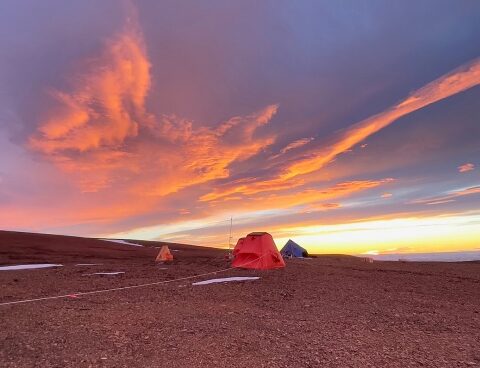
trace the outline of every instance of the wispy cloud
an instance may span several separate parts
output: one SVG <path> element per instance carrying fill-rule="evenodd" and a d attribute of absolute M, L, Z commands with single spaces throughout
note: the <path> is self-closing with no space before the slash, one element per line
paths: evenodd
<path fill-rule="evenodd" d="M 263 180 L 258 179 L 255 183 L 250 184 L 247 190 L 259 192 L 269 190 L 275 190 L 276 184 L 290 181 L 319 170 L 332 161 L 340 154 L 348 151 L 355 145 L 401 118 L 434 103 L 467 90 L 480 84 L 480 59 L 476 59 L 453 71 L 442 76 L 421 88 L 413 92 L 403 100 L 384 111 L 359 122 L 335 134 L 315 148 L 310 149 L 302 155 L 288 161 L 275 178 Z M 215 198 L 241 192 L 246 188 L 242 185 L 238 186 L 231 185 L 223 189 L 223 194 L 220 189 L 215 191 Z"/>
<path fill-rule="evenodd" d="M 83 192 L 94 192 L 121 185 L 122 190 L 149 196 L 164 196 L 186 187 L 216 179 L 229 178 L 229 167 L 233 162 L 247 159 L 274 142 L 274 134 L 256 136 L 257 129 L 270 121 L 277 111 L 278 105 L 271 105 L 249 115 L 234 117 L 213 128 L 203 126 L 197 127 L 194 122 L 172 115 L 155 116 L 146 110 L 146 101 L 151 83 L 150 65 L 142 33 L 131 20 L 122 32 L 106 42 L 100 56 L 89 59 L 83 63 L 83 68 L 70 78 L 72 87 L 69 91 L 52 90 L 51 94 L 57 103 L 55 108 L 45 114 L 49 117 L 40 122 L 37 131 L 29 139 L 28 146 L 56 164 L 60 169 L 72 175 L 80 186 Z"/>
<path fill-rule="evenodd" d="M 138 135 L 139 125 L 149 120 L 145 112 L 145 101 L 150 85 L 150 64 L 147 57 L 141 33 L 134 27 L 129 25 L 125 30 L 107 42 L 101 56 L 85 61 L 83 66 L 86 70 L 73 78 L 73 90 L 69 92 L 54 90 L 50 92 L 58 103 L 56 108 L 48 113 L 49 117 L 39 125 L 38 133 L 30 138 L 30 146 L 46 154 L 55 155 L 71 150 L 79 152 L 86 152 L 107 146 L 120 148 L 126 139 Z"/>
<path fill-rule="evenodd" d="M 252 49 L 250 40 L 228 39 L 201 22 L 188 32 L 159 32 L 149 11 L 161 7 L 138 3 L 149 36 L 143 34 L 133 3 L 127 3 L 128 20 L 119 28 L 120 12 L 88 33 L 81 22 L 74 22 L 67 35 L 80 43 L 76 48 L 64 35 L 34 49 L 26 50 L 36 42 L 24 42 L 12 28 L 12 46 L 26 46 L 24 55 L 35 54 L 35 58 L 22 58 L 22 67 L 12 67 L 12 71 L 31 70 L 7 80 L 10 109 L 19 111 L 9 125 L 21 127 L 14 147 L 19 150 L 11 159 L 8 148 L 0 158 L 1 170 L 8 173 L 0 184 L 0 224 L 5 227 L 19 227 L 87 234 L 124 232 L 153 227 L 163 230 L 157 236 L 164 236 L 166 229 L 190 241 L 192 223 L 199 228 L 208 226 L 209 219 L 220 221 L 232 215 L 242 220 L 242 231 L 260 227 L 279 232 L 292 227 L 333 225 L 372 216 L 400 215 L 403 210 L 413 217 L 422 213 L 436 213 L 448 206 L 422 206 L 390 200 L 392 193 L 406 199 L 425 189 L 411 190 L 406 186 L 419 181 L 408 164 L 416 152 L 401 157 L 403 167 L 396 166 L 395 177 L 403 178 L 392 191 L 392 158 L 400 145 L 387 140 L 370 142 L 369 137 L 397 120 L 429 105 L 478 85 L 480 78 L 478 59 L 437 79 L 395 103 L 407 80 L 398 83 L 397 75 L 377 73 L 375 79 L 362 66 L 342 73 L 348 65 L 331 65 L 324 58 L 314 67 L 291 69 L 288 57 L 271 73 L 265 74 L 264 66 L 278 59 L 278 48 L 265 49 L 261 39 Z M 474 195 L 477 189 L 473 187 L 424 199 L 418 203 L 436 204 L 459 201 L 461 196 Z M 385 110 L 362 121 L 364 113 L 370 110 L 381 89 L 380 105 L 395 95 Z M 423 77 L 412 63 L 402 71 L 412 79 Z M 192 239 L 210 239 L 214 244 L 218 239 L 218 223 L 211 232 Z M 200 14 L 191 6 L 173 17 Z M 463 153 L 453 168 L 471 156 L 465 144 Z M 382 249 L 370 242 L 376 235 L 373 228 L 366 249 Z M 457 168 L 464 174 L 475 167 L 469 163 Z M 462 174 L 455 177 L 459 184 L 473 176 Z M 84 18 L 97 7 L 84 5 Z M 379 63 L 387 70 L 392 66 L 383 58 Z M 231 63 L 240 53 L 245 63 Z M 17 144 L 25 136 L 27 151 Z M 254 51 L 260 47 L 265 51 L 260 59 Z M 58 46 L 67 46 L 58 58 Z M 342 124 L 345 129 L 335 131 L 335 124 Z M 347 242 L 357 242 L 356 232 Z M 444 59 L 436 68 L 452 62 Z M 31 91 L 24 93 L 25 85 L 32 85 Z M 240 8 L 235 7 L 230 14 L 237 15 Z M 433 185 L 428 195 L 438 193 Z M 441 128 L 438 135 L 449 136 Z M 447 149 L 441 153 L 450 154 L 454 150 Z"/>
<path fill-rule="evenodd" d="M 459 166 L 458 169 L 459 172 L 462 173 L 471 171 L 475 169 L 475 165 L 471 163 L 466 163 L 464 164 Z"/>
<path fill-rule="evenodd" d="M 281 179 L 264 181 L 259 180 L 259 178 L 251 177 L 229 182 L 223 186 L 219 185 L 219 187 L 200 197 L 200 201 L 204 202 L 215 201 L 225 198 L 231 197 L 231 196 L 236 194 L 249 195 L 272 191 L 278 191 L 296 188 L 304 184 L 305 180 L 294 179 L 287 181 Z"/>
<path fill-rule="evenodd" d="M 450 191 L 443 195 L 426 198 L 421 199 L 413 201 L 413 203 L 421 204 L 434 205 L 447 203 L 455 201 L 457 198 L 471 195 L 480 194 L 480 186 L 471 187 L 457 190 Z"/>
<path fill-rule="evenodd" d="M 413 92 L 406 98 L 385 111 L 359 122 L 346 129 L 333 139 L 331 143 L 309 152 L 307 156 L 296 161 L 285 170 L 281 177 L 287 179 L 312 172 L 320 169 L 328 163 L 339 154 L 351 148 L 371 135 L 388 126 L 400 118 L 427 106 L 476 86 L 480 84 L 480 58 L 475 60 L 435 80 L 423 87 Z"/>
<path fill-rule="evenodd" d="M 111 179 L 111 173 L 116 170 L 135 171 L 132 153 L 124 148 L 128 140 L 137 137 L 142 125 L 146 125 L 150 118 L 145 109 L 145 100 L 150 87 L 150 67 L 141 33 L 133 23 L 129 23 L 123 31 L 105 43 L 104 49 L 99 57 L 91 58 L 81 63 L 83 69 L 70 78 L 72 90 L 68 92 L 53 90 L 49 91 L 57 103 L 55 108 L 44 113 L 48 118 L 40 122 L 37 132 L 31 136 L 28 143 L 30 148 L 39 152 L 56 164 L 63 170 L 71 173 L 76 176 L 83 190 L 87 192 L 96 191 L 108 186 Z"/>
<path fill-rule="evenodd" d="M 309 188 L 288 193 L 280 193 L 276 192 L 268 193 L 254 194 L 250 196 L 237 196 L 225 197 L 209 203 L 212 208 L 228 206 L 238 209 L 245 208 L 249 210 L 254 210 L 267 209 L 271 210 L 276 209 L 287 209 L 302 206 L 308 206 L 305 210 L 312 211 L 315 209 L 325 210 L 337 208 L 341 205 L 337 203 L 331 206 L 332 200 L 336 201 L 359 192 L 389 184 L 395 181 L 392 177 L 376 180 L 362 180 L 342 182 L 336 184 L 328 187 L 318 188 Z"/>
<path fill-rule="evenodd" d="M 279 153 L 275 155 L 270 157 L 270 159 L 275 159 L 287 153 L 287 152 L 306 145 L 315 139 L 313 138 L 315 137 L 310 137 L 308 138 L 304 138 L 296 140 L 288 144 L 288 145 L 281 149 Z"/>
<path fill-rule="evenodd" d="M 339 203 L 316 203 L 306 206 L 306 208 L 299 212 L 305 213 L 309 213 L 327 211 L 335 209 L 341 208 L 341 204 Z"/>

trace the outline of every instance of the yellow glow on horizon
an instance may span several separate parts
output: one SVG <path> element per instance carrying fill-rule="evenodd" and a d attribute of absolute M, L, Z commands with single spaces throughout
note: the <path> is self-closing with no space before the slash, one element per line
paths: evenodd
<path fill-rule="evenodd" d="M 468 250 L 474 250 L 480 248 L 480 215 L 421 218 L 407 218 L 387 220 L 376 220 L 352 223 L 347 224 L 303 226 L 282 229 L 282 234 L 290 234 L 292 235 L 274 239 L 279 247 L 291 238 L 314 253 L 378 254 L 384 252 L 438 252 Z"/>
<path fill-rule="evenodd" d="M 331 253 L 344 254 L 356 254 L 375 255 L 385 253 L 445 252 L 452 251 L 480 250 L 480 213 L 476 212 L 468 214 L 444 216 L 420 217 L 411 217 L 392 219 L 369 220 L 347 223 L 328 225 L 301 225 L 271 229 L 264 227 L 260 230 L 271 231 L 279 250 L 291 238 L 312 253 L 325 254 Z M 228 248 L 228 237 L 229 221 L 216 218 L 210 218 L 206 220 L 193 220 L 171 225 L 163 225 L 147 228 L 141 228 L 124 233 L 108 234 L 107 237 L 151 240 L 157 239 L 183 243 L 221 248 Z M 235 228 L 233 244 L 237 238 L 257 229 L 255 225 L 248 222 Z M 202 234 L 196 233 L 197 229 L 203 229 Z"/>

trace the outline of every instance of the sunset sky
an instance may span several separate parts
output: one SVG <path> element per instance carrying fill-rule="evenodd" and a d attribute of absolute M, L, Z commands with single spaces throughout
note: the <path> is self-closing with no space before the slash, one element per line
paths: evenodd
<path fill-rule="evenodd" d="M 0 229 L 101 237 L 162 240 L 222 247 L 228 246 L 230 217 L 233 217 L 233 241 L 251 231 L 269 231 L 279 247 L 290 237 L 314 253 L 372 253 L 480 250 L 480 1 L 471 0 L 404 2 L 366 1 L 223 1 L 123 1 L 4 0 L 0 2 Z"/>

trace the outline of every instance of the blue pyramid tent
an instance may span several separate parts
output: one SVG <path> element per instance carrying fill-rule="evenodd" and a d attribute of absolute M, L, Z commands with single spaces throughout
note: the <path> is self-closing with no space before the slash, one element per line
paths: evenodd
<path fill-rule="evenodd" d="M 290 239 L 289 240 L 281 250 L 280 253 L 281 251 L 282 256 L 289 257 L 305 257 L 309 256 L 307 250 L 302 247 Z"/>

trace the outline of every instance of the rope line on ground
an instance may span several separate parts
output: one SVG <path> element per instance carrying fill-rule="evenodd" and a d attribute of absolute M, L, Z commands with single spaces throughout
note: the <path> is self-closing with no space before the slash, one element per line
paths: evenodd
<path fill-rule="evenodd" d="M 69 294 L 37 298 L 27 299 L 5 302 L 0 303 L 0 306 L 13 305 L 35 302 L 40 301 L 59 299 L 70 298 L 75 298 L 79 296 L 86 295 L 98 294 L 107 292 L 138 288 L 170 283 L 192 279 L 215 274 L 224 272 L 237 268 L 235 267 L 231 267 L 219 270 L 201 274 L 188 276 L 170 280 L 165 280 L 156 282 L 113 288 L 97 290 L 82 292 L 74 292 Z M 257 261 L 265 256 L 264 255 L 256 259 L 243 264 L 242 266 L 244 266 Z"/>

